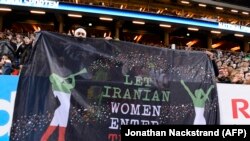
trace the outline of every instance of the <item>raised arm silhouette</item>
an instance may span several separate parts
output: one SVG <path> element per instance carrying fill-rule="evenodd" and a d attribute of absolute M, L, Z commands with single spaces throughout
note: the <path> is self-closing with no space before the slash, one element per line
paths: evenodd
<path fill-rule="evenodd" d="M 181 80 L 181 83 L 185 89 L 188 93 L 192 100 L 195 110 L 195 115 L 194 124 L 198 124 L 203 125 L 201 124 L 206 124 L 206 122 L 204 116 L 204 111 L 205 103 L 208 99 L 209 101 L 209 97 L 208 97 L 210 93 L 214 87 L 214 85 L 211 85 L 209 89 L 208 89 L 206 93 L 205 93 L 203 89 L 200 88 L 195 90 L 194 95 L 189 88 L 184 82 L 185 81 Z"/>

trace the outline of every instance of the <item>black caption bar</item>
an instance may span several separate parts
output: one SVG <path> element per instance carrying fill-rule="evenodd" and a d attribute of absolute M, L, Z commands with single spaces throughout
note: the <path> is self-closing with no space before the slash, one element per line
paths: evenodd
<path fill-rule="evenodd" d="M 183 137 L 188 138 L 207 138 L 225 140 L 230 140 L 234 139 L 241 140 L 247 140 L 249 141 L 250 137 L 250 126 L 248 125 L 122 125 L 121 128 L 121 140 L 124 141 L 130 141 L 134 139 L 144 138 L 144 139 L 148 138 L 153 139 L 153 138 L 157 139 L 157 141 L 160 139 L 164 140 L 169 139 L 179 138 Z"/>

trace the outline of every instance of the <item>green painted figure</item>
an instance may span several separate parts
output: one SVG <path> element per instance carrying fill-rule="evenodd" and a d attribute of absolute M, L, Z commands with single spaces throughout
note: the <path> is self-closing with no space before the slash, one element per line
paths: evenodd
<path fill-rule="evenodd" d="M 58 125 L 59 127 L 59 134 L 58 141 L 65 141 L 65 134 L 69 116 L 70 104 L 71 91 L 75 86 L 75 76 L 83 73 L 87 73 L 87 70 L 84 68 L 79 72 L 75 74 L 72 74 L 65 78 L 53 73 L 50 75 L 49 79 L 52 85 L 52 90 L 55 97 L 57 97 L 60 102 L 60 106 L 55 110 L 53 118 L 49 126 L 43 135 L 41 139 L 41 141 L 47 141 L 49 138 L 53 133 L 56 129 Z"/>
<path fill-rule="evenodd" d="M 209 98 L 208 96 L 213 88 L 214 88 L 214 85 L 211 85 L 209 89 L 208 89 L 206 93 L 205 93 L 203 89 L 199 89 L 195 90 L 194 94 L 192 93 L 188 87 L 184 82 L 185 81 L 181 80 L 181 84 L 183 85 L 185 89 L 188 93 L 191 98 L 195 108 L 195 114 L 194 125 L 198 124 L 199 125 L 205 125 L 206 123 L 206 121 L 204 117 L 204 112 L 205 102 L 210 99 Z"/>

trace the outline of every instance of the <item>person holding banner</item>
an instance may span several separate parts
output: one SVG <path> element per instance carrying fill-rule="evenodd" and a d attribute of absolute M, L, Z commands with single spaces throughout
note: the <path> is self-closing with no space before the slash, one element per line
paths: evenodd
<path fill-rule="evenodd" d="M 215 63 L 215 58 L 213 53 L 209 51 L 205 51 L 205 52 L 208 56 L 211 61 L 211 62 L 213 66 L 214 73 L 216 77 L 219 75 L 219 71 L 216 61 Z"/>
<path fill-rule="evenodd" d="M 87 37 L 87 33 L 85 29 L 82 27 L 80 26 L 76 28 L 73 34 L 75 38 L 76 37 L 81 38 L 79 39 L 86 38 Z M 107 40 L 109 40 L 114 39 L 112 37 L 108 36 L 104 38 Z"/>
<path fill-rule="evenodd" d="M 60 102 L 60 106 L 55 110 L 53 118 L 49 126 L 43 135 L 41 139 L 41 141 L 47 141 L 49 138 L 53 133 L 56 129 L 58 125 L 59 127 L 59 134 L 58 141 L 65 141 L 65 134 L 69 116 L 70 104 L 71 91 L 75 86 L 75 76 L 80 74 L 87 73 L 87 71 L 85 68 L 83 69 L 77 73 L 69 75 L 69 76 L 64 78 L 54 73 L 51 74 L 49 78 L 50 81 L 52 85 L 52 90 L 55 97 L 58 98 L 59 102 Z"/>
<path fill-rule="evenodd" d="M 74 37 L 82 38 L 86 38 L 87 34 L 87 33 L 85 29 L 81 27 L 77 27 L 75 31 L 74 32 Z"/>

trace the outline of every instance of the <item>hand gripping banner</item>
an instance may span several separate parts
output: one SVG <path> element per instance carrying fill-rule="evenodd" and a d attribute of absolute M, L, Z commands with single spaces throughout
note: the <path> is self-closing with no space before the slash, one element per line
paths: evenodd
<path fill-rule="evenodd" d="M 199 52 L 189 52 L 177 50 L 172 50 L 164 48 L 158 48 L 127 42 L 94 38 L 81 39 L 65 35 L 43 31 L 37 34 L 37 39 L 31 56 L 29 62 L 22 72 L 19 81 L 11 134 L 12 141 L 92 141 L 113 141 L 120 140 L 120 131 L 121 125 L 168 125 L 166 124 L 191 125 L 195 124 L 204 125 L 219 124 L 218 103 L 214 74 L 210 60 L 205 53 Z"/>

